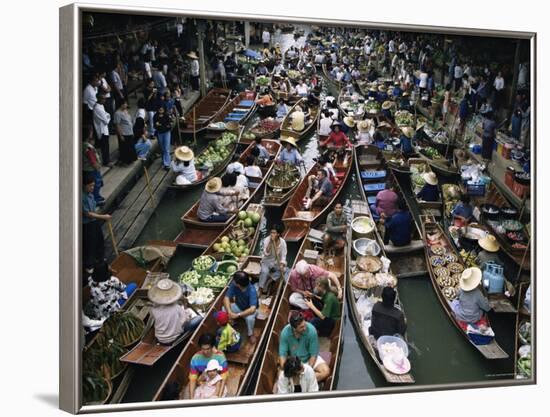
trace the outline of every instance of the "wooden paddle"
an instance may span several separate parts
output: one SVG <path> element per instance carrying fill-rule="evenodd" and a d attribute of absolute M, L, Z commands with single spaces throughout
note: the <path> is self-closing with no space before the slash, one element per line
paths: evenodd
<path fill-rule="evenodd" d="M 107 223 L 108 229 L 112 243 L 116 256 L 119 256 L 119 252 L 114 234 L 113 228 L 112 225 L 111 220 L 108 220 Z"/>
<path fill-rule="evenodd" d="M 144 159 L 141 159 L 147 186 L 150 196 L 150 202 L 152 206 L 153 210 L 156 206 L 156 202 L 154 197 L 153 190 L 151 184 L 150 178 L 146 164 Z"/>

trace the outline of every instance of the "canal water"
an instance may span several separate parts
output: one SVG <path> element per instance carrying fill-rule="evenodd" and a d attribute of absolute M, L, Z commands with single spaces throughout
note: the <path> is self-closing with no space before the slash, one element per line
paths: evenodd
<path fill-rule="evenodd" d="M 417 385 L 478 382 L 513 378 L 515 332 L 515 314 L 493 314 L 490 318 L 499 344 L 509 355 L 509 359 L 487 360 L 465 340 L 446 315 L 435 293 L 428 275 L 423 277 L 401 279 L 398 284 L 400 298 L 407 316 L 409 347 L 412 372 Z M 378 369 L 360 343 L 348 314 L 346 305 L 346 313 L 342 351 L 337 380 L 337 390 L 369 389 L 388 386 Z M 201 195 L 203 186 L 182 192 L 169 190 L 160 202 L 158 207 L 137 240 L 136 245 L 144 244 L 150 240 L 173 240 L 182 229 L 181 217 Z M 137 368 L 134 377 L 123 402 L 149 401 L 155 393 L 183 348 L 182 345 L 169 353 L 152 368 Z M 167 266 L 171 277 L 175 278 L 191 267 L 191 261 L 201 254 L 200 250 L 179 248 Z M 308 169 L 314 163 L 313 158 L 318 156 L 317 138 L 315 132 L 311 137 L 302 139 L 299 144 Z M 342 200 L 360 199 L 354 170 L 341 195 Z M 262 237 L 266 234 L 265 226 L 281 220 L 282 210 L 267 210 L 266 219 L 263 224 Z M 274 38 L 285 49 L 295 41 L 292 34 L 279 35 Z M 288 264 L 292 264 L 298 250 L 298 244 L 289 244 Z M 302 45 L 305 36 L 295 42 Z M 408 184 L 403 184 L 405 189 L 409 188 Z"/>

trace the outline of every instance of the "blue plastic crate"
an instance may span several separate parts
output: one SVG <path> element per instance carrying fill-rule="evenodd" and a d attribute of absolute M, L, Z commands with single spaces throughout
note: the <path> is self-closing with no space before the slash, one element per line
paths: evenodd
<path fill-rule="evenodd" d="M 237 117 L 241 118 L 245 116 L 244 115 L 243 113 L 236 112 L 238 113 L 232 112 L 227 115 L 229 117 Z"/>
<path fill-rule="evenodd" d="M 225 119 L 224 117 L 224 122 L 235 121 L 235 122 L 239 122 L 241 119 L 241 117 L 236 117 L 238 118 L 232 117 L 226 117 Z"/>
<path fill-rule="evenodd" d="M 486 188 L 484 184 L 466 184 L 467 194 L 471 196 L 484 196 Z"/>
<path fill-rule="evenodd" d="M 363 187 L 364 191 L 368 193 L 376 193 L 385 189 L 385 183 L 377 183 L 373 184 L 364 184 Z"/>
<path fill-rule="evenodd" d="M 375 171 L 370 170 L 372 171 L 362 171 L 361 174 L 361 178 L 367 180 L 372 180 L 377 179 L 375 180 L 380 180 L 385 178 L 387 173 L 385 170 Z"/>

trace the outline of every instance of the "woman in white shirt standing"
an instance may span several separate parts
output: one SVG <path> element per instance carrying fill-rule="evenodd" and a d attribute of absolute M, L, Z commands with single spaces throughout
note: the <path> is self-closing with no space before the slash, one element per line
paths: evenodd
<path fill-rule="evenodd" d="M 175 179 L 177 185 L 188 185 L 198 180 L 196 170 L 194 163 L 194 153 L 189 147 L 185 146 L 181 146 L 176 149 L 175 154 L 176 160 L 171 162 L 171 170 L 177 174 L 176 181 Z"/>
<path fill-rule="evenodd" d="M 505 86 L 504 79 L 500 70 L 495 78 L 493 85 L 495 89 L 494 109 L 498 109 L 501 105 Z"/>
<path fill-rule="evenodd" d="M 193 90 L 199 91 L 200 87 L 200 71 L 198 57 L 194 51 L 193 51 L 189 53 L 188 52 L 187 57 L 191 59 L 190 71 L 191 79 L 191 86 Z"/>
<path fill-rule="evenodd" d="M 326 110 L 323 110 L 319 124 L 319 130 L 318 135 L 321 136 L 326 136 L 330 135 L 331 131 L 331 126 L 333 122 L 333 119 L 331 113 L 328 109 L 324 109 Z"/>
<path fill-rule="evenodd" d="M 99 148 L 100 146 L 103 165 L 112 166 L 110 159 L 109 134 L 109 125 L 111 118 L 104 107 L 106 100 L 104 95 L 98 94 L 96 103 L 93 109 L 93 124 L 98 140 Z"/>

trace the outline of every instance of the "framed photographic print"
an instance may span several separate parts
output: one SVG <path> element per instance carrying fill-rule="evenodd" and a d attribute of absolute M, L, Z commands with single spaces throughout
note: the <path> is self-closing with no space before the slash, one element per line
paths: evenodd
<path fill-rule="evenodd" d="M 290 400 L 536 383 L 535 279 L 535 137 L 533 104 L 535 93 L 535 33 L 222 13 L 73 4 L 60 9 L 60 162 L 61 252 L 60 367 L 60 408 L 72 413 Z"/>

